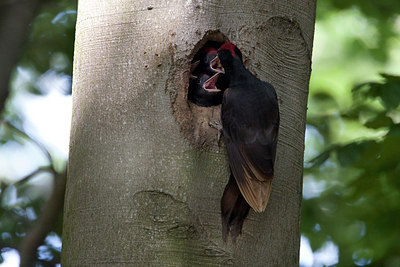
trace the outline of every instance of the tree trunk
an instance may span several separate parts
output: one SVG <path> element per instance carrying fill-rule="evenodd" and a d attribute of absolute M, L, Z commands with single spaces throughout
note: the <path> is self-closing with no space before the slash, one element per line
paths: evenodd
<path fill-rule="evenodd" d="M 125 264 L 135 266 L 207 266 L 211 265 L 294 266 L 298 264 L 300 236 L 300 213 L 305 122 L 315 11 L 315 0 L 287 1 L 186 1 L 180 0 L 156 1 L 151 5 L 141 1 L 110 1 L 87 0 L 79 2 L 76 35 L 73 87 L 73 111 L 70 155 L 65 207 L 62 262 L 66 266 L 93 264 Z M 281 123 L 276 165 L 276 174 L 269 203 L 264 213 L 251 212 L 245 221 L 242 234 L 235 244 L 224 244 L 221 237 L 220 201 L 229 173 L 225 147 L 217 142 L 217 131 L 209 126 L 208 122 L 218 121 L 220 107 L 201 108 L 187 102 L 186 94 L 189 78 L 190 61 L 194 54 L 208 39 L 233 42 L 242 50 L 247 67 L 262 80 L 270 82 L 277 90 L 280 105 Z"/>

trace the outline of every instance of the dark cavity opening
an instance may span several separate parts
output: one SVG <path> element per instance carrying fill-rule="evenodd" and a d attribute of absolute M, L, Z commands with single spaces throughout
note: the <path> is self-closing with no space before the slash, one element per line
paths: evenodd
<path fill-rule="evenodd" d="M 228 85 L 228 83 L 224 74 L 219 72 L 217 67 L 214 63 L 217 56 L 217 51 L 220 46 L 228 40 L 219 32 L 215 32 L 208 35 L 201 41 L 197 44 L 198 50 L 194 55 L 191 61 L 190 74 L 187 97 L 190 102 L 202 107 L 210 107 L 220 105 L 222 102 L 223 94 Z M 219 41 L 211 40 L 213 38 Z M 200 44 L 206 42 L 202 45 Z M 196 51 L 195 47 L 194 51 Z"/>

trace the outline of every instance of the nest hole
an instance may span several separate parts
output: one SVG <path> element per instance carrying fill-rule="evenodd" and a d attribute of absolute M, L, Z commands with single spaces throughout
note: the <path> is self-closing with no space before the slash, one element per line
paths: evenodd
<path fill-rule="evenodd" d="M 226 77 L 216 69 L 214 62 L 216 62 L 217 52 L 219 48 L 224 42 L 221 41 L 207 40 L 198 50 L 194 55 L 191 61 L 189 83 L 187 91 L 187 100 L 197 105 L 203 107 L 219 106 L 222 102 L 223 94 L 228 85 Z"/>
<path fill-rule="evenodd" d="M 196 44 L 191 53 L 187 59 L 190 63 L 183 77 L 174 76 L 175 85 L 179 83 L 182 79 L 186 81 L 183 87 L 178 86 L 178 93 L 173 103 L 174 107 L 174 114 L 181 127 L 181 131 L 191 144 L 198 148 L 203 148 L 219 149 L 220 145 L 218 125 L 221 125 L 220 118 L 220 113 L 223 93 L 227 86 L 224 83 L 224 79 L 223 75 L 219 74 L 217 79 L 211 81 L 211 83 L 207 84 L 216 73 L 207 67 L 211 59 L 215 57 L 218 49 L 224 43 L 229 42 L 228 38 L 219 31 L 207 31 L 204 35 Z M 220 90 L 217 92 L 209 92 L 203 88 L 205 82 L 209 89 L 213 88 Z"/>

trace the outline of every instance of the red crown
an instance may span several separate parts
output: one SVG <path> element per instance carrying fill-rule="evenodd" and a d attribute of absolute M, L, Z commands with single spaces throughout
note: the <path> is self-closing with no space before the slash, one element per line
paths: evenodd
<path fill-rule="evenodd" d="M 232 56 L 234 57 L 236 56 L 235 49 L 236 46 L 234 44 L 230 43 L 225 43 L 217 50 L 219 51 L 223 50 L 227 50 L 231 52 Z"/>

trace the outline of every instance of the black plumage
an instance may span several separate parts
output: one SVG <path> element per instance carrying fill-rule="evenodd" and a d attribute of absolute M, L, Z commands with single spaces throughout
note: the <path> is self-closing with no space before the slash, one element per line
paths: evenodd
<path fill-rule="evenodd" d="M 188 92 L 188 99 L 192 102 L 199 106 L 208 107 L 218 105 L 222 103 L 223 92 L 217 88 L 215 84 L 218 79 L 218 73 L 211 77 L 206 74 L 200 74 L 195 78 L 191 79 Z"/>
<path fill-rule="evenodd" d="M 226 43 L 218 49 L 218 57 L 228 82 L 228 88 L 225 92 L 223 98 L 221 112 L 222 127 L 228 155 L 231 172 L 231 177 L 226 187 L 221 202 L 222 229 L 224 241 L 229 234 L 235 239 L 241 232 L 243 222 L 248 213 L 249 206 L 257 212 L 262 212 L 266 208 L 271 190 L 271 185 L 274 174 L 274 167 L 279 125 L 279 110 L 276 92 L 272 85 L 257 78 L 244 67 L 239 49 L 231 43 Z"/>
<path fill-rule="evenodd" d="M 223 91 L 227 88 L 227 84 L 226 77 L 223 75 L 214 76 L 219 73 L 214 69 L 213 69 L 211 61 L 217 56 L 217 48 L 221 45 L 216 42 L 207 42 L 204 47 L 199 50 L 194 57 L 191 64 L 190 75 L 190 79 L 188 93 L 188 100 L 200 106 L 205 107 L 220 105 L 222 102 Z M 207 80 L 207 78 L 215 77 L 212 86 L 202 86 Z"/>

